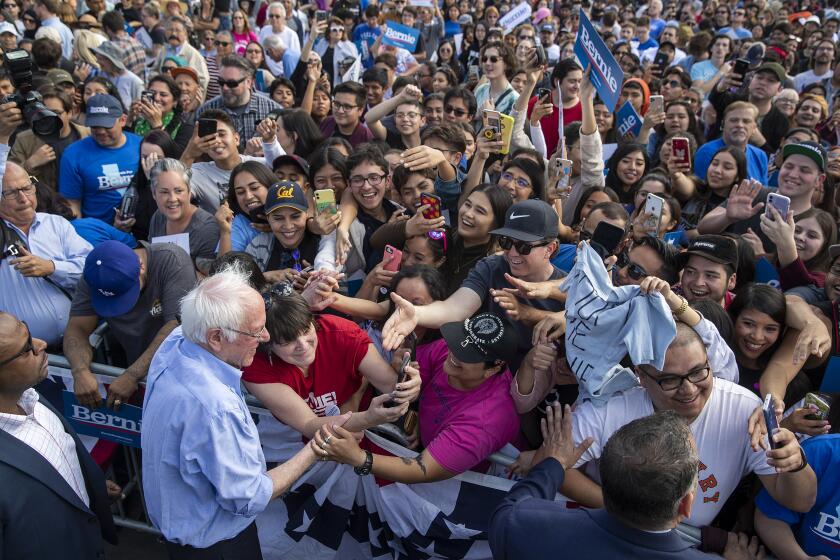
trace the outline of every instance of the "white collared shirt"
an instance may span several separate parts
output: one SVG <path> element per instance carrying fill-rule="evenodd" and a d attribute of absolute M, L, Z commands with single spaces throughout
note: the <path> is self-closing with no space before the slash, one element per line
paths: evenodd
<path fill-rule="evenodd" d="M 39 394 L 31 388 L 24 392 L 18 404 L 26 413 L 25 415 L 0 413 L 0 428 L 29 446 L 36 451 L 50 463 L 74 491 L 85 505 L 90 506 L 84 478 L 78 458 L 75 443 L 71 435 L 66 432 L 60 419 L 50 410 L 39 402 Z"/>

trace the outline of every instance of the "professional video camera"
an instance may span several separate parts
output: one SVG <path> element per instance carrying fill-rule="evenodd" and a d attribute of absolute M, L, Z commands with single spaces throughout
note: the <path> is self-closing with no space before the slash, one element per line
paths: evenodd
<path fill-rule="evenodd" d="M 23 49 L 17 49 L 4 53 L 3 58 L 4 65 L 17 92 L 1 99 L 3 104 L 15 102 L 22 113 L 25 121 L 37 136 L 45 141 L 57 141 L 63 124 L 58 116 L 43 105 L 41 95 L 33 89 L 32 74 L 32 61 L 29 53 Z"/>

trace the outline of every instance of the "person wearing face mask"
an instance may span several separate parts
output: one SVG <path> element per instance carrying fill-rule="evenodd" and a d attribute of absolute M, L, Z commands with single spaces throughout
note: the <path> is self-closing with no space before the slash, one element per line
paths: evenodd
<path fill-rule="evenodd" d="M 151 66 L 152 72 L 160 74 L 165 59 L 169 56 L 179 56 L 187 62 L 187 66 L 194 69 L 197 73 L 199 78 L 199 84 L 203 90 L 207 90 L 209 82 L 208 66 L 205 60 L 197 50 L 188 43 L 188 21 L 181 17 L 175 16 L 167 20 L 165 27 L 167 43 Z"/>
<path fill-rule="evenodd" d="M 219 226 L 212 215 L 190 203 L 191 193 L 190 183 L 191 173 L 179 160 L 166 158 L 157 162 L 151 170 L 150 177 L 151 189 L 158 209 L 152 217 L 149 226 L 149 237 L 154 243 L 154 238 L 171 235 L 184 234 L 189 236 L 189 252 L 198 270 L 206 273 L 211 261 L 216 257 L 216 247 L 219 242 Z"/>
<path fill-rule="evenodd" d="M 143 406 L 145 414 L 142 430 L 143 489 L 152 522 L 162 533 L 171 559 L 209 559 L 222 557 L 241 560 L 262 558 L 255 518 L 268 507 L 270 501 L 288 490 L 296 479 L 318 459 L 310 446 L 305 446 L 290 457 L 283 465 L 267 470 L 257 428 L 248 412 L 241 390 L 241 370 L 251 365 L 260 343 L 269 341 L 263 297 L 248 284 L 248 276 L 239 268 L 231 266 L 204 280 L 184 297 L 181 306 L 181 325 L 163 343 L 151 367 Z"/>
<path fill-rule="evenodd" d="M 264 207 L 265 216 L 271 231 L 257 234 L 246 247 L 245 252 L 253 256 L 266 278 L 271 282 L 286 281 L 292 282 L 301 278 L 301 273 L 307 268 L 317 270 L 335 270 L 335 234 L 320 237 L 308 231 L 307 227 L 309 204 L 301 186 L 291 181 L 281 181 L 272 185 L 267 192 Z"/>

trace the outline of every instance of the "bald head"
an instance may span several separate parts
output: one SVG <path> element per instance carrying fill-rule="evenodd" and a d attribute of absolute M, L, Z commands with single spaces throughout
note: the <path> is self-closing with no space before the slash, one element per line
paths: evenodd
<path fill-rule="evenodd" d="M 700 336 L 695 330 L 684 323 L 680 322 L 676 322 L 676 336 L 668 348 L 668 351 L 675 349 L 683 349 L 692 344 L 696 344 L 705 349 L 705 346 Z"/>

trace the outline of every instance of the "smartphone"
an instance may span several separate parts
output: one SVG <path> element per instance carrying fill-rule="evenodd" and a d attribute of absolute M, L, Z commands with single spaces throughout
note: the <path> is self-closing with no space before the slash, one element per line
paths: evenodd
<path fill-rule="evenodd" d="M 772 219 L 772 215 L 770 212 L 770 206 L 774 207 L 779 213 L 782 219 L 786 221 L 790 207 L 790 199 L 783 195 L 774 192 L 767 195 L 767 205 L 765 211 L 765 215 Z"/>
<path fill-rule="evenodd" d="M 656 70 L 657 75 L 662 75 L 668 64 L 668 57 L 667 53 L 657 52 L 653 61 L 652 65 Z"/>
<path fill-rule="evenodd" d="M 563 199 L 567 198 L 570 193 L 571 178 L 573 162 L 571 160 L 560 158 L 555 159 L 555 174 L 558 178 L 555 188 L 557 197 Z"/>
<path fill-rule="evenodd" d="M 411 357 L 410 353 L 406 352 L 403 358 L 401 366 L 397 374 L 397 384 L 401 383 L 405 379 L 406 373 L 406 369 L 410 362 Z M 385 407 L 389 408 L 397 406 L 397 403 L 392 399 L 384 404 Z"/>
<path fill-rule="evenodd" d="M 545 103 L 550 101 L 551 99 L 552 90 L 545 88 L 539 88 L 538 93 L 538 99 L 540 103 Z"/>
<path fill-rule="evenodd" d="M 468 78 L 470 79 L 474 79 L 478 80 L 480 76 L 479 73 L 479 69 L 478 65 L 469 65 L 468 70 Z"/>
<path fill-rule="evenodd" d="M 749 60 L 740 58 L 735 61 L 733 68 L 733 73 L 741 76 L 741 82 L 744 78 L 749 69 L 750 64 Z"/>
<path fill-rule="evenodd" d="M 650 95 L 650 105 L 648 111 L 652 113 L 658 113 L 664 111 L 664 100 L 663 96 L 659 95 Z"/>
<path fill-rule="evenodd" d="M 386 245 L 384 251 L 384 270 L 395 272 L 399 270 L 402 259 L 402 252 L 390 245 Z"/>
<path fill-rule="evenodd" d="M 320 189 L 314 191 L 314 196 L 316 204 L 316 209 L 319 214 L 326 211 L 333 215 L 337 213 L 337 209 L 334 190 L 330 189 Z"/>
<path fill-rule="evenodd" d="M 806 419 L 813 420 L 826 420 L 830 411 L 831 403 L 825 396 L 817 393 L 810 392 L 805 395 L 804 404 L 807 408 L 810 404 L 818 409 L 818 410 L 811 414 L 805 416 Z"/>
<path fill-rule="evenodd" d="M 3 255 L 6 258 L 15 258 L 21 255 L 20 253 L 18 245 L 14 243 L 10 243 L 4 250 Z"/>
<path fill-rule="evenodd" d="M 487 109 L 484 110 L 485 135 L 489 140 L 501 135 L 502 132 L 501 115 L 498 111 Z"/>
<path fill-rule="evenodd" d="M 539 68 L 546 64 L 546 53 L 544 48 L 541 44 L 535 47 L 535 64 L 533 68 Z"/>
<path fill-rule="evenodd" d="M 765 398 L 762 410 L 764 415 L 765 422 L 767 429 L 769 444 L 771 449 L 777 449 L 778 443 L 774 442 L 772 437 L 779 428 L 778 421 L 776 415 L 773 394 L 767 394 Z"/>
<path fill-rule="evenodd" d="M 323 10 L 317 10 L 316 13 L 316 21 L 326 21 L 328 18 L 328 12 Z"/>
<path fill-rule="evenodd" d="M 596 228 L 590 243 L 593 249 L 604 259 L 613 254 L 625 235 L 625 231 L 617 226 L 603 220 Z"/>
<path fill-rule="evenodd" d="M 671 141 L 671 150 L 672 154 L 677 161 L 683 165 L 690 164 L 689 139 L 682 137 L 674 137 Z"/>
<path fill-rule="evenodd" d="M 156 94 L 154 91 L 148 90 L 144 90 L 141 94 L 141 99 L 146 102 L 154 105 Z"/>
<path fill-rule="evenodd" d="M 648 220 L 644 225 L 645 229 L 648 230 L 648 235 L 657 236 L 662 218 L 663 208 L 665 203 L 664 199 L 654 194 L 648 193 L 646 200 L 644 210 L 645 213 L 652 214 Z"/>
<path fill-rule="evenodd" d="M 250 221 L 254 224 L 268 225 L 269 224 L 264 205 L 260 205 L 250 210 L 248 213 Z"/>
<path fill-rule="evenodd" d="M 198 137 L 203 138 L 217 134 L 217 121 L 213 119 L 200 118 L 198 124 Z"/>
<path fill-rule="evenodd" d="M 440 197 L 434 194 L 422 193 L 420 197 L 421 206 L 426 204 L 430 207 L 425 211 L 423 213 L 423 217 L 428 220 L 436 219 L 441 216 L 441 207 L 442 203 Z"/>

